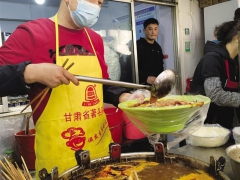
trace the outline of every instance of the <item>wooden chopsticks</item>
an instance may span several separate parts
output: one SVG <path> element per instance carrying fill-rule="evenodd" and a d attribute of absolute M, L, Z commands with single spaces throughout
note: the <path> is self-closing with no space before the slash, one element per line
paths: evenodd
<path fill-rule="evenodd" d="M 14 165 L 11 161 L 10 163 L 4 156 L 5 162 L 4 164 L 0 159 L 0 165 L 2 166 L 3 170 L 1 170 L 2 174 L 0 174 L 0 177 L 4 180 L 33 180 L 33 179 L 29 172 L 25 162 L 22 156 L 21 157 L 23 163 L 22 166 L 23 170 L 21 170 L 16 162 L 15 163 L 15 167 Z"/>
<path fill-rule="evenodd" d="M 32 116 L 41 103 L 42 101 L 45 97 L 51 88 L 47 87 L 45 88 L 30 102 L 20 113 L 21 113 L 25 110 L 40 97 L 41 97 L 39 101 L 35 107 L 32 111 L 30 115 L 27 117 L 26 124 L 27 126 L 29 123 L 29 121 Z M 73 62 L 65 69 L 68 70 L 75 64 Z M 65 66 L 67 63 L 69 59 L 66 59 L 63 64 L 62 67 L 66 67 Z M 27 133 L 25 134 L 28 134 L 28 131 L 26 130 Z"/>
<path fill-rule="evenodd" d="M 139 180 L 137 172 L 135 170 L 133 171 L 134 179 L 135 180 Z"/>

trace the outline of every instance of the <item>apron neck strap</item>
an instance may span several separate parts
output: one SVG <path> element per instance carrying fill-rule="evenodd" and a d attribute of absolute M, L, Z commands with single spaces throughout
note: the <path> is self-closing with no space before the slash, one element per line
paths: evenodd
<path fill-rule="evenodd" d="M 87 35 L 92 48 L 95 56 L 96 56 L 96 52 L 90 37 L 88 32 L 86 28 L 84 28 L 85 31 Z"/>
<path fill-rule="evenodd" d="M 56 42 L 56 59 L 59 55 L 59 35 L 58 24 L 58 20 L 57 13 L 54 17 L 55 24 L 55 28 Z M 92 48 L 95 56 L 96 56 L 96 52 L 90 37 L 88 32 L 85 27 L 84 29 L 87 35 Z"/>
<path fill-rule="evenodd" d="M 59 36 L 58 31 L 59 33 L 58 28 L 58 20 L 57 13 L 54 17 L 55 24 L 55 28 L 56 42 L 56 59 L 59 55 Z"/>

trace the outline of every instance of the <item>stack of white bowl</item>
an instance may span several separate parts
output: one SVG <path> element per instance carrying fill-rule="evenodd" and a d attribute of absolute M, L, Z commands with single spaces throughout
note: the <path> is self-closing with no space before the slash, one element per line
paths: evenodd
<path fill-rule="evenodd" d="M 230 161 L 233 173 L 236 180 L 238 180 L 240 176 L 240 170 L 239 172 L 240 166 L 240 144 L 235 144 L 231 146 L 230 146 L 226 149 L 226 153 L 227 155 L 230 159 Z"/>
<path fill-rule="evenodd" d="M 233 137 L 235 141 L 236 144 L 228 147 L 226 150 L 226 153 L 230 159 L 232 169 L 235 179 L 239 179 L 240 175 L 240 170 L 239 172 L 240 166 L 240 127 L 234 127 L 232 131 L 233 135 Z"/>
<path fill-rule="evenodd" d="M 236 144 L 240 144 L 240 127 L 234 127 L 232 131 L 233 133 L 233 137 L 234 139 Z"/>

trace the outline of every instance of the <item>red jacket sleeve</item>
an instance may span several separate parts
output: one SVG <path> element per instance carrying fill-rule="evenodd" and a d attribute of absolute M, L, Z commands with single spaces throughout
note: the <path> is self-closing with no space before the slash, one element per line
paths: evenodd
<path fill-rule="evenodd" d="M 16 64 L 24 62 L 32 59 L 32 50 L 33 44 L 29 33 L 25 30 L 21 28 L 17 28 L 13 33 L 7 40 L 0 49 L 0 65 L 11 64 Z"/>

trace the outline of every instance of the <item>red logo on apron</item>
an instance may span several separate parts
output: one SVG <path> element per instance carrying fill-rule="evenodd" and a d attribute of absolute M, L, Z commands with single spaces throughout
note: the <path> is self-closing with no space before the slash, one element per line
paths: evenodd
<path fill-rule="evenodd" d="M 95 87 L 96 86 L 90 85 L 86 87 L 85 92 L 85 100 L 82 104 L 82 106 L 93 106 L 99 103 L 100 101 L 98 97 L 97 96 L 97 95 Z"/>
<path fill-rule="evenodd" d="M 85 133 L 83 129 L 79 127 L 80 128 L 76 128 L 73 127 L 69 128 L 61 134 L 64 139 L 68 139 L 68 141 L 66 143 L 67 146 L 70 147 L 72 148 L 70 149 L 77 151 L 75 150 L 79 150 L 83 148 L 85 144 L 86 138 L 85 136 L 84 138 Z"/>

